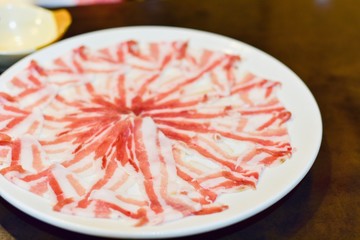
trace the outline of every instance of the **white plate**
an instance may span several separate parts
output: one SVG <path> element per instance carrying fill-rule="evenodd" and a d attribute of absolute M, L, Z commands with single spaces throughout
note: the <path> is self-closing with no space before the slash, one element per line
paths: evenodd
<path fill-rule="evenodd" d="M 248 190 L 240 193 L 223 195 L 218 199 L 220 201 L 229 205 L 230 209 L 213 215 L 187 217 L 178 221 L 163 224 L 159 226 L 129 227 L 116 220 L 95 219 L 71 216 L 52 211 L 50 204 L 44 199 L 17 187 L 0 176 L 0 193 L 2 197 L 19 209 L 36 218 L 64 229 L 97 236 L 125 238 L 162 238 L 191 235 L 221 228 L 246 219 L 267 208 L 279 200 L 292 190 L 305 176 L 315 161 L 322 139 L 322 124 L 320 112 L 317 104 L 311 93 L 299 77 L 284 65 L 269 55 L 253 47 L 233 39 L 211 33 L 187 29 L 167 27 L 127 27 L 125 28 L 111 29 L 85 34 L 61 41 L 25 58 L 13 66 L 0 76 L 0 83 L 12 77 L 25 68 L 31 59 L 35 59 L 41 64 L 45 63 L 80 45 L 84 45 L 94 48 L 105 47 L 120 41 L 132 39 L 143 41 L 176 40 L 189 40 L 192 46 L 224 51 L 229 53 L 240 54 L 245 58 L 246 66 L 256 74 L 282 82 L 282 87 L 279 93 L 279 97 L 287 109 L 292 112 L 293 118 L 288 125 L 292 145 L 295 149 L 293 156 L 282 165 L 266 169 L 261 178 L 256 190 Z"/>

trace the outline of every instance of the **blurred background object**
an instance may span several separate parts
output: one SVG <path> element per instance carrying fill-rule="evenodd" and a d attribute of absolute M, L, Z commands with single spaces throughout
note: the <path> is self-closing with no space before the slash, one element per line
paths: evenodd
<path fill-rule="evenodd" d="M 1 38 L 0 43 L 0 67 L 4 67 L 9 66 L 23 57 L 31 53 L 60 39 L 66 31 L 71 23 L 71 15 L 67 10 L 61 9 L 52 11 L 30 4 L 20 1 L 0 1 L 0 34 Z"/>
<path fill-rule="evenodd" d="M 34 4 L 45 7 L 58 7 L 73 6 L 84 5 L 101 4 L 118 3 L 124 0 L 13 0 L 16 1 L 21 1 L 29 3 Z"/>

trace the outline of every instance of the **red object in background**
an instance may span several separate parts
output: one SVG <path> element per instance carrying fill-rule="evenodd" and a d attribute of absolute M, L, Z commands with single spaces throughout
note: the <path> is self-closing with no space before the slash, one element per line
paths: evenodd
<path fill-rule="evenodd" d="M 75 0 L 75 1 L 77 4 L 78 5 L 96 4 L 103 3 L 117 3 L 123 1 L 121 0 Z"/>

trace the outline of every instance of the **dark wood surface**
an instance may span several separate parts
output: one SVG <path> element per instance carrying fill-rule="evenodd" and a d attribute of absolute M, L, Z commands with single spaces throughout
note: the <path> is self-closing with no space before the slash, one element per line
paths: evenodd
<path fill-rule="evenodd" d="M 243 222 L 212 232 L 191 237 L 187 239 L 220 239 L 224 240 L 241 239 L 360 239 L 360 79 L 360 1 L 355 0 L 215 0 L 146 0 L 142 1 L 126 1 L 120 4 L 68 8 L 72 15 L 73 22 L 65 38 L 91 31 L 107 28 L 140 25 L 161 25 L 193 28 L 218 33 L 240 40 L 256 47 L 272 55 L 287 65 L 299 75 L 310 89 L 318 102 L 322 115 L 324 128 L 323 141 L 318 157 L 310 171 L 299 185 L 283 199 L 265 211 Z M 19 211 L 1 199 L 0 204 L 0 213 L 1 227 L 16 239 L 96 239 L 96 238 L 73 233 L 43 223 Z"/>

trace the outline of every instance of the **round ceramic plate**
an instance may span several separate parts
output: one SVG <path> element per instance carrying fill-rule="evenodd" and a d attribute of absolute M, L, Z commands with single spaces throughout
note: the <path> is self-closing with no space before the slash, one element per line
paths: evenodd
<path fill-rule="evenodd" d="M 234 194 L 227 194 L 219 197 L 218 201 L 228 205 L 229 209 L 219 213 L 203 216 L 192 216 L 176 221 L 156 226 L 132 227 L 119 220 L 96 219 L 72 216 L 54 212 L 49 201 L 17 187 L 1 176 L 0 181 L 0 195 L 13 205 L 31 216 L 58 227 L 73 231 L 98 236 L 124 238 L 163 238 L 189 235 L 206 232 L 224 227 L 243 220 L 252 216 L 267 208 L 279 200 L 292 190 L 305 176 L 315 161 L 320 146 L 322 135 L 322 124 L 320 112 L 314 97 L 299 77 L 283 64 L 260 50 L 233 39 L 211 33 L 187 29 L 167 27 L 127 27 L 105 30 L 85 34 L 64 40 L 24 58 L 13 66 L 0 76 L 0 82 L 7 81 L 27 66 L 33 58 L 41 64 L 47 62 L 80 45 L 85 45 L 91 48 L 99 48 L 108 46 L 121 41 L 132 39 L 140 41 L 188 40 L 193 47 L 206 48 L 241 55 L 245 61 L 245 66 L 255 74 L 281 82 L 282 86 L 278 96 L 285 106 L 292 114 L 292 119 L 288 124 L 291 143 L 295 150 L 291 159 L 278 166 L 266 169 L 261 177 L 256 190 L 249 190 Z"/>

